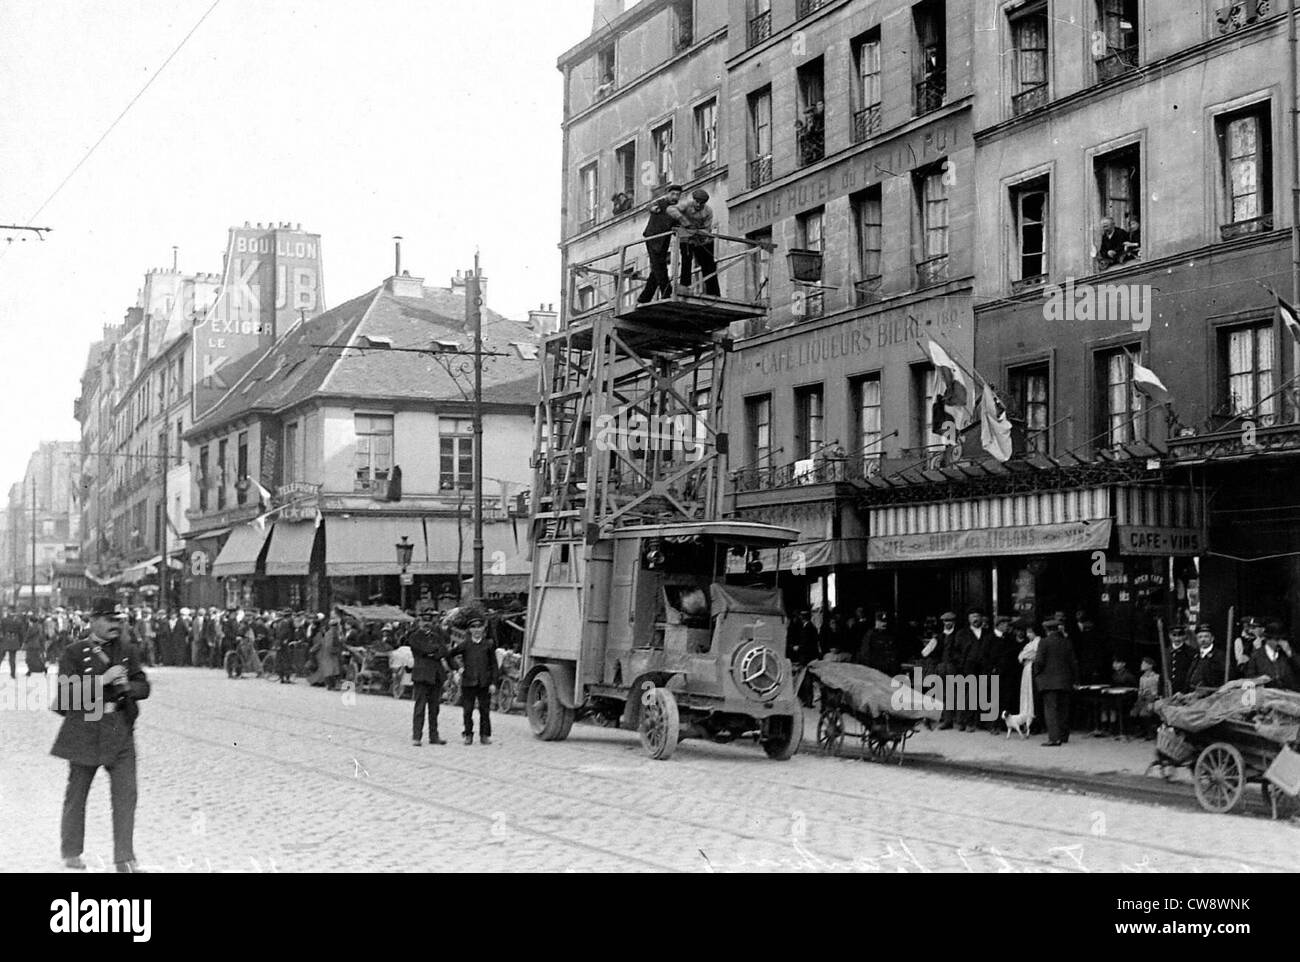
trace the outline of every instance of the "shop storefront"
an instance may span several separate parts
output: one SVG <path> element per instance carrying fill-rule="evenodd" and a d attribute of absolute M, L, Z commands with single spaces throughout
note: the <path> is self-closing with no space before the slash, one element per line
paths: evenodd
<path fill-rule="evenodd" d="M 1133 664 L 1141 655 L 1155 652 L 1160 626 L 1194 622 L 1200 614 L 1199 563 L 1207 542 L 1196 495 L 1190 488 L 1154 484 L 1105 486 L 870 508 L 867 559 L 872 572 L 887 573 L 893 584 L 893 607 L 904 625 L 917 625 L 949 608 L 961 612 L 972 606 L 1037 621 L 1063 610 L 1071 621 L 1081 611 L 1094 621 L 1096 651 L 1079 653 L 1100 663 L 1118 652 Z"/>

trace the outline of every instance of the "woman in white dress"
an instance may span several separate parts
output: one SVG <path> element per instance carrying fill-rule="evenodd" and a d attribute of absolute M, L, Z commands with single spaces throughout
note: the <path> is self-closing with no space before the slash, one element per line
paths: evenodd
<path fill-rule="evenodd" d="M 1023 666 L 1021 675 L 1019 713 L 1024 718 L 1026 726 L 1032 724 L 1034 717 L 1034 701 L 1033 664 L 1042 635 L 1042 629 L 1035 623 L 1029 623 L 1024 630 L 1028 639 L 1018 655 L 1018 660 Z"/>

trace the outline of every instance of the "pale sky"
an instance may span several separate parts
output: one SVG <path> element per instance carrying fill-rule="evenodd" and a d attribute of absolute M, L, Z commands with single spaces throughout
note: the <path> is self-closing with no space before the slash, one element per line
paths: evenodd
<path fill-rule="evenodd" d="M 331 307 L 372 288 L 393 271 L 392 234 L 403 234 L 403 268 L 442 286 L 480 250 L 492 308 L 520 319 L 540 302 L 559 302 L 558 252 L 562 87 L 555 60 L 591 30 L 592 0 L 219 0 L 215 10 L 33 224 L 55 228 L 45 241 L 0 241 L 0 404 L 5 430 L 0 455 L 0 497 L 5 497 L 39 440 L 78 440 L 72 409 L 89 344 L 132 305 L 147 269 L 170 266 L 174 244 L 182 271 L 220 271 L 228 226 L 287 220 L 322 235 L 325 297 Z M 200 0 L 0 0 L 0 224 L 25 224 L 213 2 Z"/>

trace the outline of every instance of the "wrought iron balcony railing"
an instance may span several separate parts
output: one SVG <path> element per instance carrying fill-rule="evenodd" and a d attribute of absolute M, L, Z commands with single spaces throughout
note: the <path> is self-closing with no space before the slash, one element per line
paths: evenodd
<path fill-rule="evenodd" d="M 821 121 L 819 120 L 805 125 L 801 122 L 797 122 L 797 139 L 801 166 L 806 166 L 817 162 L 823 159 L 825 155 L 824 140 L 824 133 Z"/>
<path fill-rule="evenodd" d="M 1097 78 L 1099 82 L 1109 80 L 1115 77 L 1134 71 L 1138 68 L 1139 50 L 1138 46 L 1134 45 L 1126 48 L 1115 49 L 1110 53 L 1096 60 L 1096 66 Z"/>
<path fill-rule="evenodd" d="M 1048 100 L 1048 85 L 1044 83 L 1024 90 L 1012 97 L 1013 116 L 1019 116 L 1045 105 Z"/>
<path fill-rule="evenodd" d="M 773 178 L 772 157 L 770 153 L 754 159 L 749 162 L 749 187 L 754 188 L 769 183 Z"/>
<path fill-rule="evenodd" d="M 877 103 L 856 111 L 853 116 L 853 135 L 854 143 L 859 143 L 879 134 L 881 130 L 881 105 Z"/>
<path fill-rule="evenodd" d="M 802 18 L 809 15 L 826 4 L 830 0 L 798 0 L 796 7 L 796 14 L 797 18 Z"/>
<path fill-rule="evenodd" d="M 944 70 L 938 70 L 915 85 L 915 114 L 919 116 L 936 110 L 943 106 L 946 93 L 946 76 Z"/>
<path fill-rule="evenodd" d="M 880 455 L 837 457 L 814 457 L 785 464 L 744 468 L 732 474 L 735 493 L 746 493 L 831 483 L 847 483 L 871 477 L 880 472 Z"/>
<path fill-rule="evenodd" d="M 864 278 L 854 283 L 856 306 L 863 306 L 878 302 L 881 298 L 883 277 L 879 275 L 872 275 Z"/>
<path fill-rule="evenodd" d="M 1254 218 L 1221 225 L 1220 230 L 1222 240 L 1230 240 L 1238 237 L 1270 231 L 1274 229 L 1274 216 L 1270 213 Z"/>
<path fill-rule="evenodd" d="M 750 19 L 748 26 L 748 46 L 752 47 L 769 38 L 772 32 L 771 10 L 767 10 Z"/>
<path fill-rule="evenodd" d="M 945 282 L 948 278 L 949 254 L 941 254 L 916 263 L 916 273 L 918 287 L 927 287 Z"/>

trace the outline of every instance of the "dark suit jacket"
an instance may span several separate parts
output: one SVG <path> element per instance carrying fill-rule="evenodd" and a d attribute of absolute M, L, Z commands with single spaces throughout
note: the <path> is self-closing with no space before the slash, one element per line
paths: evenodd
<path fill-rule="evenodd" d="M 448 659 L 457 655 L 462 656 L 464 669 L 461 680 L 461 687 L 484 687 L 497 684 L 499 673 L 495 650 L 485 636 L 482 642 L 476 644 L 471 641 L 463 642 L 452 647 L 447 654 Z"/>
<path fill-rule="evenodd" d="M 1271 679 L 1267 687 L 1275 687 L 1300 692 L 1300 667 L 1297 663 L 1298 659 L 1288 656 L 1279 649 L 1275 661 L 1269 659 L 1266 648 L 1262 647 L 1258 651 L 1254 651 L 1246 666 L 1245 673 L 1246 678 L 1255 678 L 1266 675 Z"/>
<path fill-rule="evenodd" d="M 91 765 L 111 764 L 133 749 L 134 703 L 147 698 L 151 688 L 131 646 L 124 641 L 104 642 L 92 637 L 71 643 L 65 650 L 58 667 L 61 678 L 76 679 L 103 675 L 112 664 L 121 664 L 127 671 L 126 684 L 104 690 L 104 698 L 115 703 L 119 709 L 96 717 L 103 705 L 97 709 L 84 698 L 79 705 L 72 702 L 74 695 L 66 685 L 61 687 L 53 707 L 64 719 L 50 754 L 78 764 Z M 92 689 L 81 688 L 77 695 L 83 692 L 94 697 Z M 102 654 L 95 654 L 97 646 Z"/>
<path fill-rule="evenodd" d="M 979 638 L 968 626 L 958 630 L 959 644 L 965 651 L 965 660 L 961 669 L 963 673 L 984 673 L 992 670 L 992 653 L 993 629 L 989 627 L 982 628 Z"/>
<path fill-rule="evenodd" d="M 440 685 L 444 682 L 446 672 L 443 659 L 447 657 L 450 646 L 447 637 L 440 627 L 435 626 L 430 629 L 419 627 L 409 633 L 406 640 L 413 652 L 414 664 L 412 671 L 412 681 Z"/>
<path fill-rule="evenodd" d="M 1033 665 L 1033 673 L 1035 688 L 1040 691 L 1072 691 L 1078 675 L 1077 661 L 1072 645 L 1064 636 L 1056 632 L 1051 632 L 1040 640 Z"/>
<path fill-rule="evenodd" d="M 1189 690 L 1193 690 L 1199 687 L 1206 687 L 1219 688 L 1225 683 L 1225 655 L 1223 649 L 1217 646 L 1212 649 L 1208 656 L 1202 656 L 1198 648 L 1195 661 L 1189 675 Z"/>

